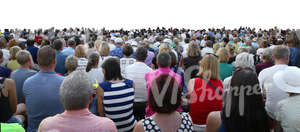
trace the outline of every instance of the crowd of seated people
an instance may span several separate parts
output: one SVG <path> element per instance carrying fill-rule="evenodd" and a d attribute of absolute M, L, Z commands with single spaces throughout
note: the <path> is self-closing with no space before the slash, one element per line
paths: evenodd
<path fill-rule="evenodd" d="M 7 29 L 0 33 L 0 115 L 1 129 L 8 124 L 18 124 L 25 130 L 29 132 L 46 132 L 50 131 L 69 132 L 147 132 L 158 131 L 171 132 L 177 131 L 236 132 L 246 131 L 251 132 L 300 132 L 300 98 L 300 32 L 295 30 L 274 28 L 270 29 L 253 29 L 246 27 L 241 27 L 236 29 L 203 29 L 199 30 L 167 28 L 124 30 L 115 30 L 79 28 L 59 29 L 52 28 L 31 30 Z"/>

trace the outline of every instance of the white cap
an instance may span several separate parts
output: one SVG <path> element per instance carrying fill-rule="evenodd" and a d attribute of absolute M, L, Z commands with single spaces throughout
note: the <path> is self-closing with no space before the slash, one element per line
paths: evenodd
<path fill-rule="evenodd" d="M 119 43 L 119 44 L 123 42 L 123 39 L 121 38 L 116 38 L 115 41 L 115 43 Z"/>

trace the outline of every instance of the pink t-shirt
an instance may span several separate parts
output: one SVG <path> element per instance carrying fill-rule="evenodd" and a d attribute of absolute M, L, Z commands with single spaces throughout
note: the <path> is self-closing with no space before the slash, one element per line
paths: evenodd
<path fill-rule="evenodd" d="M 44 119 L 40 124 L 39 128 L 39 132 L 117 132 L 117 129 L 113 121 L 109 119 L 104 117 L 100 117 L 96 116 L 93 114 L 87 109 L 82 109 L 84 110 L 70 111 L 65 111 L 64 113 L 55 115 L 55 116 Z"/>
<path fill-rule="evenodd" d="M 147 88 L 147 95 L 149 99 L 149 93 L 152 81 L 157 77 L 162 74 L 168 74 L 175 78 L 178 84 L 181 85 L 182 80 L 181 76 L 172 71 L 170 68 L 158 68 L 157 70 L 153 71 L 150 72 L 145 75 L 146 84 Z M 146 108 L 146 112 L 145 116 L 147 117 L 151 116 L 155 113 L 149 106 L 148 104 Z M 177 110 L 178 112 L 182 112 L 183 111 L 181 107 L 180 106 Z"/>

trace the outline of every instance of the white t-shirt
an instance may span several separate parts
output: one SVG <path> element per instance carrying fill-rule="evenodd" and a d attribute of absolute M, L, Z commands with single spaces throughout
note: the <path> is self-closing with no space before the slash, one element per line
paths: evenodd
<path fill-rule="evenodd" d="M 110 43 L 109 46 L 111 52 L 113 50 L 117 47 L 115 45 Z"/>
<path fill-rule="evenodd" d="M 85 71 L 87 66 L 88 60 L 85 58 L 79 58 L 78 61 L 78 65 L 76 69 L 77 70 L 84 70 Z"/>
<path fill-rule="evenodd" d="M 146 102 L 147 100 L 147 92 L 145 76 L 148 72 L 152 71 L 152 69 L 144 63 L 140 62 L 135 62 L 134 64 L 130 65 L 125 68 L 124 77 L 128 79 L 133 80 L 133 81 L 135 85 L 135 97 L 134 101 L 137 102 Z"/>
<path fill-rule="evenodd" d="M 3 55 L 3 63 L 2 61 L 1 66 L 5 66 L 9 61 L 10 58 L 10 54 L 8 50 L 6 49 L 2 49 Z"/>
<path fill-rule="evenodd" d="M 104 81 L 104 75 L 102 71 L 102 69 L 98 68 L 92 68 L 88 73 L 89 77 L 92 79 L 93 83 L 100 83 Z"/>
<path fill-rule="evenodd" d="M 120 61 L 120 66 L 122 75 L 124 75 L 125 71 L 125 68 L 130 65 L 133 64 L 135 63 L 133 62 L 137 61 L 133 58 L 121 58 Z"/>
<path fill-rule="evenodd" d="M 288 94 L 282 90 L 277 87 L 276 86 L 273 81 L 273 77 L 276 72 L 282 70 L 283 70 L 289 66 L 287 65 L 283 65 L 275 65 L 271 67 L 265 69 L 261 71 L 258 77 L 260 85 L 260 86 L 262 89 L 263 94 L 267 95 L 266 96 L 266 101 L 265 108 L 268 114 L 271 118 L 275 119 L 275 112 L 277 111 L 276 106 L 278 102 L 288 97 Z"/>
<path fill-rule="evenodd" d="M 264 48 L 261 48 L 257 49 L 256 55 L 257 54 L 258 55 L 262 55 L 264 50 L 266 49 Z"/>

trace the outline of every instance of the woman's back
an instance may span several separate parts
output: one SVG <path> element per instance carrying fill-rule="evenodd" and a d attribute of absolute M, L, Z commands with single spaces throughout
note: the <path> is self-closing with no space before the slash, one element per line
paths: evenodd
<path fill-rule="evenodd" d="M 4 84 L 5 78 L 0 77 L 0 111 L 1 109 L 0 116 L 0 122 L 5 122 L 10 119 L 13 114 L 12 110 L 11 112 L 9 101 L 8 94 L 6 94 L 8 95 L 4 94 L 5 89 L 4 91 Z"/>
<path fill-rule="evenodd" d="M 192 101 L 190 105 L 190 114 L 194 123 L 199 125 L 206 124 L 206 120 L 209 113 L 213 111 L 218 111 L 222 109 L 222 97 L 219 93 L 219 92 L 223 93 L 223 89 L 222 82 L 219 80 L 209 80 L 209 82 L 217 88 L 218 88 L 218 91 L 217 91 L 203 79 L 198 77 L 199 78 L 195 78 L 195 81 L 193 93 L 191 95 L 191 101 Z"/>
<path fill-rule="evenodd" d="M 109 82 L 107 81 L 100 84 L 100 87 L 103 88 L 104 94 L 103 103 L 105 116 L 109 118 L 114 121 L 118 129 L 118 131 L 132 131 L 136 122 L 136 121 L 133 114 L 134 91 L 133 86 L 133 82 L 130 80 L 125 79 L 125 81 L 116 83 Z"/>

